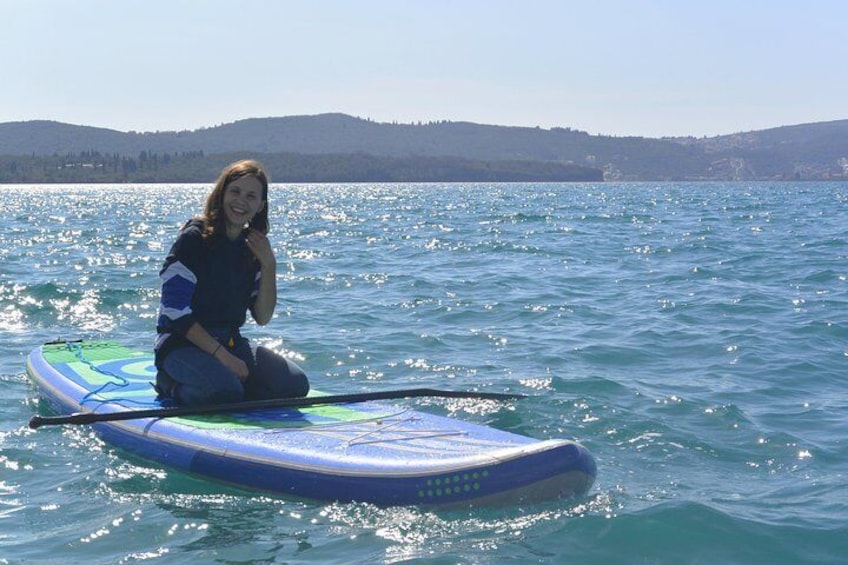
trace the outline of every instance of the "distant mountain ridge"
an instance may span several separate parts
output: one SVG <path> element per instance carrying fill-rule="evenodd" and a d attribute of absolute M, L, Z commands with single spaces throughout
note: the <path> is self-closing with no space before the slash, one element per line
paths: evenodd
<path fill-rule="evenodd" d="M 600 169 L 608 180 L 714 180 L 848 178 L 848 120 L 790 126 L 705 138 L 659 138 L 596 136 L 568 128 L 537 128 L 504 126 L 445 121 L 416 124 L 381 123 L 337 113 L 316 115 L 247 119 L 194 131 L 128 132 L 48 121 L 36 121 L 0 123 L 0 156 L 58 156 L 88 153 L 134 157 L 143 154 L 167 154 L 200 153 L 207 155 L 242 153 L 270 155 L 364 155 L 392 159 L 445 158 L 491 162 L 534 162 Z"/>

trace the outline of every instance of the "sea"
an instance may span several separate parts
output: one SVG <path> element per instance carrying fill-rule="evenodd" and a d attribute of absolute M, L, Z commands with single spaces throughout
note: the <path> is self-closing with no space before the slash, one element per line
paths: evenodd
<path fill-rule="evenodd" d="M 87 426 L 28 428 L 28 418 L 44 409 L 26 375 L 26 354 L 52 339 L 110 339 L 144 350 L 153 345 L 159 293 L 158 270 L 182 223 L 200 211 L 212 184 L 0 185 L 0 503 L 0 564 L 529 564 L 747 564 L 848 563 L 848 182 L 612 183 L 588 184 L 274 184 L 270 190 L 271 240 L 278 259 L 279 307 L 270 325 L 246 324 L 245 335 L 298 361 L 318 389 L 339 393 L 416 387 L 522 393 L 528 398 L 495 404 L 424 399 L 402 401 L 413 407 L 541 439 L 573 438 L 588 448 L 598 460 L 597 482 L 586 496 L 503 507 L 446 510 L 313 501 L 233 488 L 140 459 L 100 441 Z"/>

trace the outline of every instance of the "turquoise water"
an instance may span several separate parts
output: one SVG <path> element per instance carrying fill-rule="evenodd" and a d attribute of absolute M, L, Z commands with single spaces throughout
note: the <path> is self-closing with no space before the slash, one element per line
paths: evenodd
<path fill-rule="evenodd" d="M 532 397 L 504 405 L 436 400 L 409 401 L 417 407 L 540 438 L 575 437 L 596 454 L 599 480 L 587 497 L 529 506 L 444 512 L 288 499 L 232 489 L 136 459 L 100 442 L 87 427 L 26 429 L 38 397 L 25 378 L 25 356 L 33 347 L 55 338 L 116 339 L 139 349 L 152 345 L 158 294 L 158 269 L 180 223 L 201 209 L 208 185 L 2 186 L 0 222 L 0 376 L 5 392 L 0 404 L 0 563 L 439 563 L 840 563 L 848 556 L 848 391 L 848 184 L 842 183 L 671 184 L 347 185 L 275 186 L 272 191 L 273 241 L 278 253 L 280 304 L 271 325 L 245 329 L 254 340 L 294 356 L 320 388 L 335 392 L 421 387 L 523 392 Z"/>

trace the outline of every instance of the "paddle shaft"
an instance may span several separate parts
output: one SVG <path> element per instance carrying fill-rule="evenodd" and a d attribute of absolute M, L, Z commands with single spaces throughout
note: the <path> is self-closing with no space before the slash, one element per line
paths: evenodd
<path fill-rule="evenodd" d="M 328 404 L 351 403 L 378 400 L 397 399 L 419 397 L 470 398 L 496 400 L 511 400 L 525 398 L 520 394 L 513 394 L 444 390 L 420 388 L 418 389 L 392 390 L 373 392 L 251 401 L 223 404 L 192 406 L 180 406 L 164 408 L 135 410 L 107 413 L 97 413 L 89 412 L 50 417 L 34 416 L 29 420 L 29 427 L 35 429 L 47 425 L 82 425 L 95 423 L 147 418 L 163 418 L 237 412 L 272 408 L 294 408 Z"/>

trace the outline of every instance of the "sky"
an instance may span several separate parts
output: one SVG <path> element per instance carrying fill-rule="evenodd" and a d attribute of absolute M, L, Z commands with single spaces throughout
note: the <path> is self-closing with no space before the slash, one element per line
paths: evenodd
<path fill-rule="evenodd" d="M 415 123 L 448 120 L 512 126 L 575 128 L 593 134 L 623 136 L 710 136 L 848 118 L 848 2 L 841 0 L 81 0 L 0 0 L 0 62 L 0 122 L 49 120 L 128 131 L 192 130 L 245 119 L 339 112 L 380 122 Z"/>

